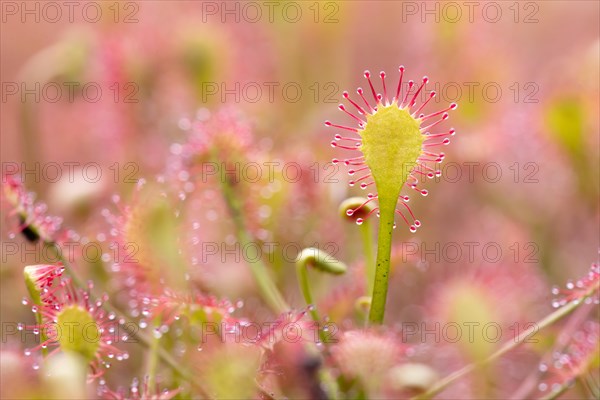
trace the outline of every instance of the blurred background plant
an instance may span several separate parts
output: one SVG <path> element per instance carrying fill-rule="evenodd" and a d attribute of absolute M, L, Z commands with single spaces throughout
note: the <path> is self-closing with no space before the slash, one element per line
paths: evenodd
<path fill-rule="evenodd" d="M 598 259 L 599 179 L 599 3 L 582 1 L 496 3 L 502 12 L 496 22 L 477 5 L 471 23 L 467 6 L 457 2 L 461 16 L 457 21 L 448 3 L 392 2 L 291 2 L 302 11 L 298 21 L 283 13 L 284 3 L 273 3 L 273 18 L 260 2 L 261 17 L 255 20 L 244 5 L 227 15 L 221 2 L 99 2 L 102 17 L 94 24 L 77 9 L 72 23 L 65 8 L 57 23 L 42 12 L 39 21 L 3 4 L 2 117 L 0 121 L 3 179 L 1 292 L 3 335 L 1 356 L 1 398 L 73 398 L 160 399 L 197 397 L 240 398 L 406 398 L 427 393 L 443 398 L 598 398 L 597 270 L 589 264 Z M 427 200 L 410 203 L 423 225 L 415 235 L 401 230 L 394 235 L 386 323 L 381 329 L 365 329 L 370 261 L 367 230 L 349 223 L 337 211 L 343 200 L 366 193 L 347 186 L 346 171 L 327 162 L 337 155 L 322 121 L 335 118 L 343 89 L 360 86 L 364 69 L 395 71 L 401 63 L 411 72 L 431 75 L 427 89 L 439 92 L 432 104 L 461 103 L 451 122 L 460 133 L 447 153 L 442 176 Z M 86 306 L 57 278 L 52 287 L 62 311 L 75 303 L 104 326 L 120 326 L 117 352 L 99 352 L 102 375 L 86 386 L 91 371 L 74 351 L 24 351 L 40 344 L 36 318 L 22 274 L 26 265 L 57 264 L 55 250 L 63 248 L 65 276 L 75 273 L 76 284 L 93 298 Z M 295 273 L 296 254 L 314 246 L 348 265 L 345 274 L 339 276 L 305 270 L 314 306 L 307 305 Z M 259 340 L 241 346 L 235 335 L 245 326 L 264 328 Z M 293 321 L 311 334 L 298 342 L 288 340 L 285 322 Z M 550 315 L 555 317 L 533 337 L 514 340 Z M 441 387 L 458 370 L 483 361 L 485 366 L 471 370 Z M 318 311 L 322 330 L 315 337 L 311 311 Z M 131 343 L 128 322 L 140 328 L 137 343 Z M 103 316 L 89 310 L 104 294 Z M 244 167 L 257 164 L 262 175 L 256 180 Z M 468 323 L 473 325 L 475 340 L 468 340 Z M 474 327 L 499 327 L 485 334 Z M 59 100 L 53 100 L 56 86 L 62 88 Z M 101 87 L 102 95 L 95 100 L 94 87 Z M 464 336 L 455 340 L 457 325 Z"/>

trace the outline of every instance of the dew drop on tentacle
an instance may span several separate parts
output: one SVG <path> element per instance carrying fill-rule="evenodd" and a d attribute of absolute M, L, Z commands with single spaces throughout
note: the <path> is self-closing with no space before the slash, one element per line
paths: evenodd
<path fill-rule="evenodd" d="M 566 284 L 566 288 L 569 290 L 570 290 L 574 289 L 575 285 L 574 285 L 573 281 L 569 280 Z"/>
<path fill-rule="evenodd" d="M 345 90 L 342 94 L 342 96 L 346 99 L 356 108 L 359 113 L 359 114 L 364 115 L 368 113 L 360 106 L 349 97 L 349 93 L 346 91 Z"/>
<path fill-rule="evenodd" d="M 364 75 L 368 82 L 371 90 L 371 92 L 376 103 L 377 103 L 378 100 L 376 92 L 370 78 L 370 72 L 369 70 L 365 70 Z"/>
<path fill-rule="evenodd" d="M 401 89 L 403 78 L 404 70 L 405 70 L 404 66 L 401 65 L 399 68 L 399 73 L 400 73 L 398 82 L 396 94 L 393 100 L 399 105 L 399 101 Z"/>
<path fill-rule="evenodd" d="M 419 114 L 421 111 L 422 110 L 423 110 L 428 103 L 436 96 L 436 92 L 435 91 L 431 91 L 429 94 L 428 98 L 420 105 L 418 109 L 413 112 L 413 116 L 419 113 L 418 119 L 422 119 L 424 117 L 424 113 Z"/>
<path fill-rule="evenodd" d="M 409 95 L 410 95 L 412 89 L 414 85 L 414 81 L 413 80 L 409 80 L 408 83 L 408 89 L 401 104 L 399 106 L 402 108 L 404 108 Z"/>
<path fill-rule="evenodd" d="M 413 107 L 416 104 L 417 98 L 420 93 L 424 87 L 426 83 L 428 83 L 429 80 L 427 76 L 424 76 L 422 80 L 422 83 L 414 94 L 411 100 L 408 105 L 409 109 Z"/>
<path fill-rule="evenodd" d="M 357 218 L 356 220 L 356 224 L 358 225 L 362 225 L 363 221 L 364 222 L 363 218 Z"/>
<path fill-rule="evenodd" d="M 343 104 L 338 105 L 338 109 L 342 111 L 352 118 L 352 119 L 356 120 L 359 126 L 359 127 L 364 128 L 364 125 L 365 121 L 364 121 L 360 118 L 347 110 Z"/>
<path fill-rule="evenodd" d="M 552 307 L 555 308 L 559 308 L 560 306 L 560 302 L 557 300 L 553 300 L 552 303 Z"/>
<path fill-rule="evenodd" d="M 389 101 L 387 93 L 387 89 L 385 81 L 386 73 L 383 71 L 380 72 L 380 77 L 382 82 L 383 92 L 383 97 L 384 97 L 386 101 L 386 105 L 390 104 L 389 103 Z"/>
<path fill-rule="evenodd" d="M 370 112 L 373 113 L 376 111 L 366 99 L 364 96 L 363 91 L 363 89 L 359 87 L 357 90 L 357 92 L 363 101 L 367 106 Z"/>

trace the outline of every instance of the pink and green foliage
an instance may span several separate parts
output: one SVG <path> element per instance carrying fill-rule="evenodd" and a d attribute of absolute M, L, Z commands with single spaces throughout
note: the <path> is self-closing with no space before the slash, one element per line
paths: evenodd
<path fill-rule="evenodd" d="M 597 399 L 600 395 L 600 268 L 598 262 L 599 176 L 599 47 L 598 2 L 490 2 L 483 4 L 452 2 L 247 2 L 73 2 L 74 21 L 50 22 L 60 2 L 2 2 L 2 68 L 1 295 L 0 398 L 143 400 L 216 399 Z M 101 20 L 90 23 L 93 9 Z M 70 18 L 65 7 L 57 18 Z"/>

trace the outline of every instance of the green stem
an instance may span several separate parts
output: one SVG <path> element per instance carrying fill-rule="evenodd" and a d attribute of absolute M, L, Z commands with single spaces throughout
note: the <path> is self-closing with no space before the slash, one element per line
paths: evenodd
<path fill-rule="evenodd" d="M 552 400 L 556 399 L 570 388 L 571 386 L 570 382 L 565 382 L 556 390 L 554 390 L 546 395 L 546 396 L 542 397 L 541 400 Z"/>
<path fill-rule="evenodd" d="M 149 348 L 150 352 L 148 360 L 147 370 L 148 382 L 148 387 L 151 388 L 155 387 L 155 380 L 159 357 L 158 353 L 160 348 L 160 343 L 161 335 L 154 334 Z M 157 316 L 153 322 L 155 329 L 160 329 L 161 321 L 161 317 Z"/>
<path fill-rule="evenodd" d="M 374 284 L 375 278 L 375 261 L 374 257 L 372 225 L 368 219 L 363 222 L 360 228 L 363 243 L 365 266 L 367 281 L 367 296 L 373 293 Z"/>
<path fill-rule="evenodd" d="M 40 150 L 42 147 L 40 143 L 37 126 L 36 127 L 37 109 L 36 105 L 26 99 L 26 101 L 21 102 L 19 113 L 21 137 L 21 149 L 23 161 L 28 168 L 33 168 L 37 169 L 36 163 L 42 162 L 40 155 Z M 30 188 L 36 192 L 39 187 L 39 179 L 33 179 L 27 182 L 27 183 Z"/>
<path fill-rule="evenodd" d="M 381 198 L 380 205 L 380 215 L 378 239 L 378 245 L 376 265 L 375 276 L 371 306 L 369 316 L 369 323 L 378 325 L 383 324 L 386 302 L 389 280 L 391 252 L 392 236 L 394 222 L 395 202 L 384 201 Z"/>
<path fill-rule="evenodd" d="M 296 268 L 297 275 L 301 290 L 306 303 L 310 307 L 309 312 L 313 320 L 317 325 L 319 336 L 321 343 L 325 344 L 328 340 L 327 336 L 324 331 L 320 328 L 321 319 L 311 293 L 310 286 L 308 278 L 308 272 L 306 266 L 300 263 L 297 263 Z"/>
<path fill-rule="evenodd" d="M 586 299 L 594 293 L 598 289 L 598 285 L 595 285 L 580 299 L 571 302 L 555 311 L 530 327 L 513 340 L 506 343 L 494 353 L 484 360 L 478 363 L 470 364 L 442 379 L 429 390 L 425 393 L 414 398 L 415 399 L 429 399 L 436 395 L 457 380 L 478 369 L 495 361 L 513 349 L 521 345 L 529 338 L 538 332 L 553 324 L 568 315 L 584 303 Z"/>
<path fill-rule="evenodd" d="M 319 335 L 322 343 L 328 342 L 327 337 L 324 332 L 320 327 L 321 320 L 311 293 L 310 284 L 308 277 L 308 269 L 311 267 L 316 270 L 334 275 L 339 275 L 344 274 L 347 270 L 347 266 L 332 255 L 320 250 L 316 248 L 305 248 L 298 256 L 296 263 L 296 270 L 299 283 L 305 302 L 309 305 L 311 317 L 317 325 L 319 331 Z"/>
<path fill-rule="evenodd" d="M 310 284 L 308 278 L 308 274 L 307 267 L 301 263 L 296 263 L 296 271 L 299 284 L 302 293 L 306 304 L 310 306 L 310 310 L 309 311 L 312 318 L 316 323 L 320 323 L 321 320 L 313 299 L 310 288 Z"/>
<path fill-rule="evenodd" d="M 248 261 L 251 271 L 263 298 L 273 311 L 279 314 L 289 310 L 289 307 L 275 284 L 270 276 L 267 268 L 261 259 Z M 234 223 L 237 238 L 242 248 L 246 248 L 246 246 L 256 243 L 246 229 L 239 201 L 228 181 L 221 179 L 221 190 L 228 209 Z"/>

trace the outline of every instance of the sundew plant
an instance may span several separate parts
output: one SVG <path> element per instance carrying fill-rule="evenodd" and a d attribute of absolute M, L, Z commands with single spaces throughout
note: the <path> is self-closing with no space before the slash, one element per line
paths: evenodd
<path fill-rule="evenodd" d="M 0 399 L 111 399 L 115 400 L 242 399 L 600 399 L 599 124 L 600 4 L 584 1 L 470 3 L 440 2 L 210 2 L 177 0 L 170 2 L 3 2 L 1 137 L 1 294 Z"/>

